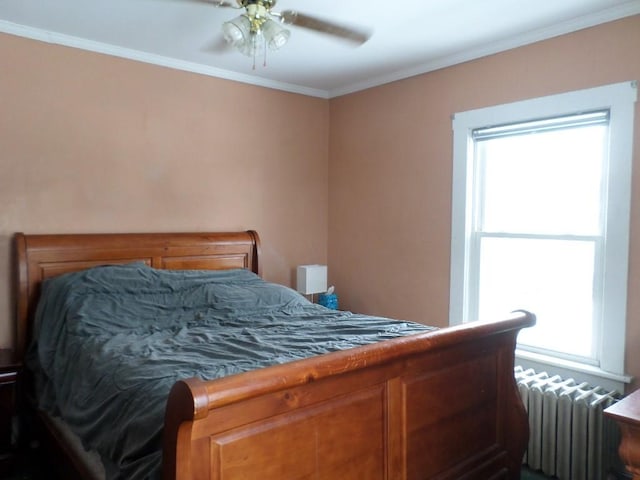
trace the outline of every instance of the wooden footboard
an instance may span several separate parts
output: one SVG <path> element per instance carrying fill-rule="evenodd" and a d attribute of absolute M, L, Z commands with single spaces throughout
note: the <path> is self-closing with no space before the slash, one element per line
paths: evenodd
<path fill-rule="evenodd" d="M 302 479 L 353 480 L 398 479 L 517 479 L 528 436 L 528 425 L 513 375 L 515 342 L 519 329 L 535 324 L 534 315 L 519 311 L 509 319 L 493 322 L 480 322 L 397 339 L 206 382 L 193 379 L 178 382 L 171 391 L 166 412 L 163 473 L 165 479 L 265 480 Z"/>

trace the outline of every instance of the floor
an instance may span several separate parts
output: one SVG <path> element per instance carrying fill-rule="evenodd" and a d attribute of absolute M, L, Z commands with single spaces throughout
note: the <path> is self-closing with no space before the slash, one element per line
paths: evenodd
<path fill-rule="evenodd" d="M 550 479 L 556 477 L 548 477 L 540 473 L 532 471 L 525 467 L 523 467 L 521 476 L 521 480 L 545 480 Z"/>
<path fill-rule="evenodd" d="M 14 463 L 14 468 L 11 469 L 11 472 L 3 474 L 0 471 L 0 480 L 56 480 L 51 477 L 51 472 L 31 459 L 23 456 L 16 459 Z M 522 473 L 521 480 L 547 480 L 551 478 L 525 468 L 523 468 Z"/>
<path fill-rule="evenodd" d="M 24 458 L 15 462 L 15 467 L 9 475 L 0 475 L 0 480 L 54 480 L 49 472 L 41 466 L 28 461 L 29 460 Z M 551 478 L 524 468 L 523 467 L 521 480 L 547 480 Z"/>

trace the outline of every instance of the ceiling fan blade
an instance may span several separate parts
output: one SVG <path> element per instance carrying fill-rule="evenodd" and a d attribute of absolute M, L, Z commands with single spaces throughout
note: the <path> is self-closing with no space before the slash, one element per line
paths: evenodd
<path fill-rule="evenodd" d="M 217 0 L 186 0 L 195 3 L 203 3 L 218 7 L 226 7 L 235 8 L 237 9 L 242 7 L 238 5 L 238 3 L 233 1 Z"/>
<path fill-rule="evenodd" d="M 313 30 L 334 36 L 359 44 L 365 43 L 371 36 L 370 32 L 362 29 L 358 29 L 328 21 L 315 17 L 290 10 L 286 10 L 278 14 L 282 23 L 289 24 Z"/>

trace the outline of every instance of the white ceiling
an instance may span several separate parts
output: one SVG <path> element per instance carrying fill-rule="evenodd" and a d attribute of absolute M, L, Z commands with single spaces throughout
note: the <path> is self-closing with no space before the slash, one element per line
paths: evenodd
<path fill-rule="evenodd" d="M 433 70 L 631 15 L 640 14 L 640 0 L 404 0 L 399 2 L 392 0 L 279 0 L 274 11 L 293 10 L 338 22 L 371 29 L 374 33 L 368 42 L 358 47 L 319 33 L 292 26 L 290 41 L 281 50 L 267 53 L 267 67 L 259 58 L 254 71 L 252 59 L 225 47 L 221 34 L 221 23 L 238 15 L 238 11 L 192 0 L 0 0 L 0 31 L 48 42 L 60 44 L 308 95 L 329 98 Z"/>

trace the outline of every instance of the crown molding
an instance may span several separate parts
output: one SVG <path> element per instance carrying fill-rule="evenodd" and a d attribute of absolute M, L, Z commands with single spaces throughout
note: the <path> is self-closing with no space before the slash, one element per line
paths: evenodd
<path fill-rule="evenodd" d="M 170 68 L 293 93 L 314 97 L 329 99 L 390 83 L 516 48 L 630 16 L 640 14 L 640 0 L 630 0 L 629 2 L 545 28 L 530 31 L 498 41 L 446 55 L 409 69 L 405 69 L 327 91 L 263 78 L 196 63 L 81 38 L 0 20 L 0 32 L 45 42 L 99 53 Z"/>
<path fill-rule="evenodd" d="M 58 45 L 75 48 L 141 62 L 175 69 L 234 81 L 313 97 L 328 98 L 328 92 L 325 91 L 249 75 L 218 68 L 141 51 L 117 46 L 73 36 L 53 32 L 0 20 L 0 32 Z"/>

